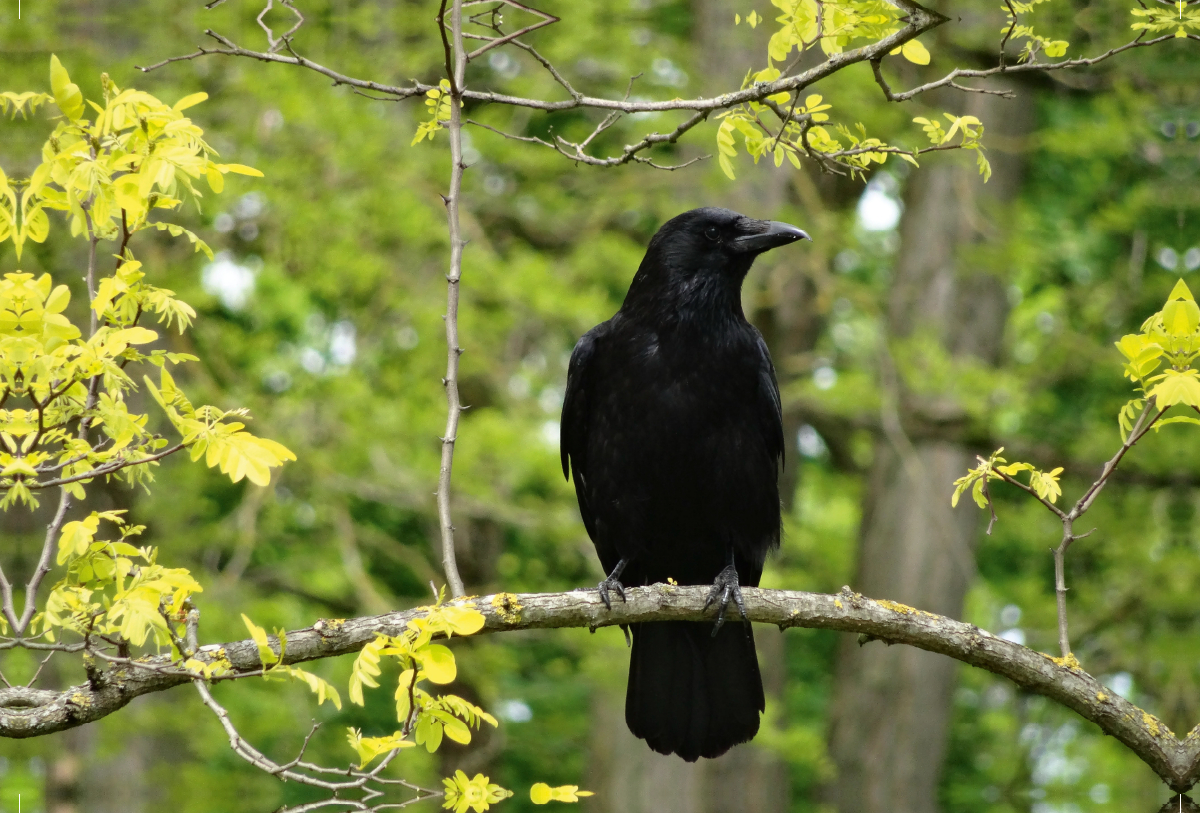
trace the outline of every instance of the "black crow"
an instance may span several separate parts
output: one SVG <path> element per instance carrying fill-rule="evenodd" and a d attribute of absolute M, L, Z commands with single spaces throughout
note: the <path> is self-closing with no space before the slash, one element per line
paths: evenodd
<path fill-rule="evenodd" d="M 780 400 L 773 366 L 762 335 L 743 317 L 740 285 L 758 254 L 809 236 L 792 225 L 752 219 L 722 208 L 700 208 L 674 217 L 655 234 L 617 315 L 582 336 L 571 355 L 561 426 L 561 451 L 564 476 L 572 470 L 582 518 L 608 576 L 598 588 L 607 606 L 613 593 L 624 599 L 623 587 L 673 580 L 682 585 L 713 584 L 708 604 L 718 603 L 717 625 L 695 622 L 651 622 L 632 625 L 632 648 L 625 717 L 631 731 L 659 753 L 674 753 L 688 761 L 716 757 L 757 734 L 764 696 L 750 627 L 721 627 L 731 597 L 744 615 L 739 585 L 758 586 L 767 552 L 780 544 L 778 476 L 784 449 Z"/>

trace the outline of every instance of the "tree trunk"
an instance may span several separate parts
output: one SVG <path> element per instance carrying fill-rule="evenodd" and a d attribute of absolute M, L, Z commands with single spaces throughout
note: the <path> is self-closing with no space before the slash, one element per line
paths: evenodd
<path fill-rule="evenodd" d="M 1020 139 L 1032 129 L 1032 104 L 1027 90 L 1015 100 L 962 94 L 943 100 L 949 109 L 966 109 L 986 123 L 994 176 L 985 187 L 967 156 L 933 158 L 913 174 L 907 190 L 899 251 L 886 311 L 889 337 L 937 342 L 951 356 L 974 356 L 990 364 L 998 364 L 1008 307 L 1004 280 L 993 268 L 978 268 L 972 247 L 986 246 L 991 258 L 1003 247 L 1004 206 L 1013 200 L 1021 183 Z M 918 396 L 906 391 L 889 353 L 880 348 L 886 407 L 881 421 L 887 429 L 877 442 L 860 525 L 858 566 L 853 589 L 876 598 L 886 598 L 951 617 L 959 617 L 974 573 L 972 545 L 980 527 L 980 512 L 968 501 L 951 510 L 950 484 L 970 467 L 971 453 L 954 439 L 967 417 L 950 393 Z M 872 643 L 862 647 L 847 635 L 839 653 L 831 729 L 831 753 L 839 770 L 834 791 L 841 813 L 935 813 L 940 772 L 946 746 L 955 674 L 954 661 L 915 649 Z"/>
<path fill-rule="evenodd" d="M 778 757 L 752 743 L 740 745 L 719 758 L 688 763 L 677 757 L 657 754 L 630 733 L 624 719 L 624 691 L 601 690 L 595 694 L 589 772 L 582 786 L 598 794 L 591 803 L 598 813 L 756 813 L 790 809 L 790 782 L 786 766 Z M 767 694 L 772 693 L 772 663 L 782 660 L 780 653 L 780 632 L 772 628 L 760 628 L 755 631 Z M 615 634 L 610 629 L 599 634 Z"/>

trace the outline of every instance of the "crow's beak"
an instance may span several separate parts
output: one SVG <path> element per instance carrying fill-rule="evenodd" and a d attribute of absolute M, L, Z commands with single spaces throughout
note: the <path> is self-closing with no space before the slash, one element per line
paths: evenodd
<path fill-rule="evenodd" d="M 804 231 L 790 224 L 774 221 L 765 222 L 759 221 L 766 227 L 764 231 L 735 238 L 732 243 L 738 251 L 752 253 L 761 253 L 802 239 L 811 240 L 810 236 Z"/>

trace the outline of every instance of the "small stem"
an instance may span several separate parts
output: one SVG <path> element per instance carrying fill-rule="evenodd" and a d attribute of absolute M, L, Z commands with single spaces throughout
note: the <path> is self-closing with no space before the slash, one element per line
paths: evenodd
<path fill-rule="evenodd" d="M 1059 546 L 1053 550 L 1055 569 L 1055 587 L 1057 608 L 1059 644 L 1063 658 L 1070 654 L 1066 599 L 1067 588 L 1065 581 L 1065 553 L 1073 541 L 1090 535 L 1094 530 L 1080 535 L 1073 534 L 1073 522 L 1089 509 L 1125 454 L 1144 436 L 1165 413 L 1165 409 L 1159 411 L 1147 422 L 1147 418 L 1155 408 L 1154 399 L 1150 398 L 1146 403 L 1126 440 L 1116 454 L 1105 464 L 1099 477 L 1078 501 L 1070 511 L 1065 513 L 1043 500 L 1050 507 L 1060 516 L 1063 526 L 1063 536 Z M 1018 485 L 1033 493 L 1031 489 L 1006 476 L 1005 479 Z"/>
<path fill-rule="evenodd" d="M 89 250 L 86 282 L 88 294 L 88 303 L 90 318 L 90 335 L 94 335 L 98 327 L 98 315 L 92 305 L 96 295 L 95 275 L 96 269 L 96 257 L 99 238 L 96 234 L 90 212 L 90 200 L 89 205 L 83 207 L 89 240 Z"/>
<path fill-rule="evenodd" d="M 1066 598 L 1067 589 L 1065 581 L 1065 552 L 1075 538 L 1072 532 L 1072 521 L 1069 517 L 1063 519 L 1063 538 L 1058 547 L 1054 549 L 1055 579 L 1059 644 L 1062 657 L 1067 657 L 1071 652 L 1069 643 Z"/>
<path fill-rule="evenodd" d="M 62 527 L 70 504 L 70 495 L 64 487 L 60 492 L 59 504 L 54 517 L 48 527 L 38 564 L 26 587 L 24 607 L 21 617 L 14 627 L 14 632 L 18 637 L 23 635 L 36 609 L 36 597 L 38 589 L 45 576 L 51 569 L 50 560 L 58 534 Z M 6 595 L 5 613 L 7 617 L 11 603 Z"/>
<path fill-rule="evenodd" d="M 1068 514 L 1072 520 L 1079 517 L 1088 510 L 1124 456 L 1154 425 L 1165 413 L 1167 409 L 1159 410 L 1147 424 L 1145 419 L 1155 407 L 1153 398 L 1147 400 L 1142 412 L 1139 416 L 1126 440 L 1116 454 L 1105 464 L 1099 477 L 1078 501 Z"/>
<path fill-rule="evenodd" d="M 443 565 L 448 584 L 454 597 L 465 596 L 465 589 L 457 568 L 450 500 L 450 490 L 455 442 L 462 408 L 458 386 L 459 357 L 463 351 L 459 346 L 457 322 L 464 241 L 461 235 L 459 212 L 463 171 L 462 124 L 461 105 L 466 62 L 462 33 L 462 0 L 453 0 L 451 12 L 451 34 L 453 45 L 446 41 L 442 27 L 450 83 L 451 109 L 448 125 L 452 164 L 448 194 L 444 199 L 447 212 L 450 243 L 450 267 L 447 276 L 447 309 L 445 317 L 447 348 L 447 370 L 443 380 L 447 401 L 447 421 L 443 438 L 437 497 Z"/>
<path fill-rule="evenodd" d="M 16 615 L 13 597 L 13 586 L 0 566 L 0 599 L 2 599 L 2 609 L 4 616 L 13 632 L 14 635 L 20 635 L 16 631 L 18 621 Z"/>

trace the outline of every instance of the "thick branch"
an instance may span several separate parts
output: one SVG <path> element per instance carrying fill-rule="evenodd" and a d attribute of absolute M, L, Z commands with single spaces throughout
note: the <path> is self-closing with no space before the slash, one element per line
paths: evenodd
<path fill-rule="evenodd" d="M 1010 679 L 1028 691 L 1040 693 L 1073 710 L 1130 748 L 1176 791 L 1185 791 L 1200 780 L 1200 728 L 1179 743 L 1162 723 L 1114 693 L 1068 659 L 1058 659 L 1002 639 L 977 627 L 887 601 L 876 601 L 846 590 L 836 595 L 743 588 L 746 608 L 750 620 L 787 627 L 823 628 L 863 634 L 890 643 L 901 643 L 940 653 Z M 484 633 L 568 627 L 598 627 L 647 621 L 712 620 L 712 612 L 704 609 L 708 587 L 655 586 L 627 589 L 628 600 L 607 610 L 594 590 L 546 594 L 499 594 L 474 600 L 485 619 Z M 158 671 L 170 665 L 166 657 L 156 657 L 139 666 L 130 663 L 96 674 L 94 681 L 57 693 L 26 689 L 0 690 L 0 736 L 33 737 L 81 725 L 111 714 L 138 696 L 190 682 L 190 675 Z M 309 628 L 288 632 L 287 664 L 339 656 L 359 650 L 379 633 L 397 634 L 423 610 L 419 609 L 340 621 L 321 620 Z M 235 674 L 260 670 L 256 643 L 246 640 L 202 647 L 198 657 L 211 659 L 223 654 L 232 663 Z M 736 620 L 736 609 L 730 608 L 730 620 Z"/>
<path fill-rule="evenodd" d="M 906 0 L 896 0 L 907 13 L 907 25 L 880 41 L 834 55 L 819 65 L 802 73 L 710 98 L 680 99 L 653 101 L 610 99 L 580 94 L 568 100 L 551 101 L 513 96 L 496 92 L 463 90 L 463 99 L 473 102 L 489 102 L 544 111 L 590 108 L 628 112 L 663 112 L 681 110 L 709 113 L 753 101 L 760 101 L 771 95 L 803 89 L 853 64 L 881 56 L 945 22 L 948 18 Z M 401 99 L 422 95 L 435 87 L 415 80 L 408 87 L 394 86 L 349 76 L 300 56 L 255 51 L 238 46 L 234 42 L 210 29 L 204 32 L 225 47 L 217 48 L 199 47 L 196 52 L 168 59 L 139 69 L 145 72 L 176 62 L 212 55 L 234 56 L 298 66 L 320 73 L 336 83 Z"/>

